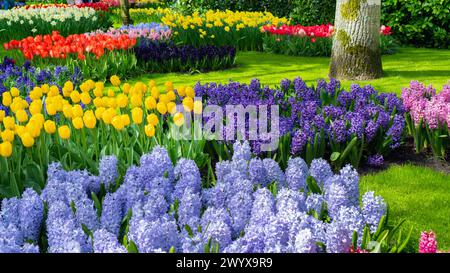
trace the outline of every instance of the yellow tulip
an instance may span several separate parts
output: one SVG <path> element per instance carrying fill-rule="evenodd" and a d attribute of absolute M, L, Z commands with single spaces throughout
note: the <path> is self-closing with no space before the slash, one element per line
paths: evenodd
<path fill-rule="evenodd" d="M 201 114 L 203 109 L 202 105 L 202 101 L 198 100 L 196 100 L 195 102 L 194 100 L 194 105 L 193 109 L 195 114 Z"/>
<path fill-rule="evenodd" d="M 71 105 L 68 104 L 63 106 L 63 112 L 64 116 L 68 119 L 71 119 L 73 116 L 73 109 Z"/>
<path fill-rule="evenodd" d="M 56 131 L 56 126 L 55 122 L 51 120 L 47 120 L 44 124 L 44 129 L 47 134 L 54 134 Z"/>
<path fill-rule="evenodd" d="M 115 97 L 115 93 L 114 90 L 110 89 L 109 88 L 107 93 L 108 97 Z"/>
<path fill-rule="evenodd" d="M 163 115 L 167 113 L 167 109 L 166 104 L 165 104 L 161 102 L 159 102 L 156 107 L 158 112 Z"/>
<path fill-rule="evenodd" d="M 84 92 L 80 95 L 81 101 L 84 105 L 88 105 L 90 104 L 92 100 L 89 94 L 89 93 Z"/>
<path fill-rule="evenodd" d="M 63 90 L 65 90 L 70 93 L 71 92 L 74 90 L 74 86 L 72 82 L 70 81 L 68 81 L 64 83 Z"/>
<path fill-rule="evenodd" d="M 153 125 L 149 124 L 147 125 L 146 125 L 144 129 L 145 129 L 145 134 L 149 137 L 153 137 L 155 134 L 155 127 Z"/>
<path fill-rule="evenodd" d="M 136 107 L 132 109 L 132 117 L 133 123 L 138 124 L 138 125 L 142 123 L 143 119 L 143 112 L 142 108 L 138 107 Z"/>
<path fill-rule="evenodd" d="M 124 123 L 121 117 L 120 116 L 116 116 L 113 118 L 112 119 L 111 123 L 115 129 L 120 131 L 121 130 L 124 128 Z"/>
<path fill-rule="evenodd" d="M 58 133 L 61 139 L 62 139 L 66 140 L 70 138 L 71 134 L 70 128 L 66 125 L 64 125 L 58 128 Z"/>
<path fill-rule="evenodd" d="M 97 108 L 102 107 L 104 106 L 103 101 L 101 98 L 97 97 L 93 100 L 94 107 L 95 106 Z"/>
<path fill-rule="evenodd" d="M 80 94 L 79 92 L 75 90 L 76 91 L 73 91 L 70 95 L 70 96 L 72 103 L 79 103 L 80 101 Z"/>
<path fill-rule="evenodd" d="M 187 87 L 186 90 L 186 96 L 190 97 L 191 98 L 195 98 L 195 92 L 193 88 L 191 87 Z"/>
<path fill-rule="evenodd" d="M 160 94 L 160 93 L 157 87 L 153 87 L 151 90 L 151 96 L 156 99 L 158 99 Z"/>
<path fill-rule="evenodd" d="M 38 138 L 41 132 L 41 128 L 40 124 L 38 124 L 34 122 L 30 122 L 25 126 L 26 132 L 28 132 L 30 134 L 32 138 Z"/>
<path fill-rule="evenodd" d="M 74 128 L 78 130 L 83 128 L 84 126 L 83 119 L 81 117 L 77 117 L 72 120 L 72 121 Z"/>
<path fill-rule="evenodd" d="M 95 128 L 97 120 L 92 110 L 90 110 L 86 112 L 83 117 L 83 121 L 86 127 L 86 128 L 91 129 Z"/>
<path fill-rule="evenodd" d="M 86 93 L 90 91 L 90 89 L 91 85 L 86 82 L 84 84 L 83 82 L 80 86 L 80 90 L 84 93 Z"/>
<path fill-rule="evenodd" d="M 47 84 L 45 84 L 41 86 L 41 88 L 44 94 L 47 94 L 49 92 L 50 88 L 51 87 Z"/>
<path fill-rule="evenodd" d="M 14 130 L 15 126 L 15 119 L 12 117 L 8 116 L 3 119 L 3 124 L 6 130 L 7 129 Z"/>
<path fill-rule="evenodd" d="M 3 122 L 4 117 L 5 119 L 6 113 L 4 110 L 0 110 L 0 122 Z"/>
<path fill-rule="evenodd" d="M 14 138 L 15 135 L 13 131 L 9 129 L 4 130 L 1 134 L 0 134 L 3 141 L 6 142 L 13 142 Z"/>
<path fill-rule="evenodd" d="M 156 82 L 154 80 L 150 80 L 148 86 L 150 89 L 156 86 Z"/>
<path fill-rule="evenodd" d="M 150 96 L 145 99 L 145 103 L 146 109 L 150 110 L 155 109 L 157 104 L 155 98 L 151 96 Z"/>
<path fill-rule="evenodd" d="M 184 117 L 182 113 L 180 112 L 179 112 L 174 115 L 173 120 L 176 126 L 180 127 L 181 126 L 184 124 Z"/>
<path fill-rule="evenodd" d="M 186 91 L 185 93 L 186 87 L 183 86 L 177 89 L 177 91 L 178 95 L 182 97 L 186 96 Z"/>
<path fill-rule="evenodd" d="M 32 137 L 30 133 L 26 132 L 20 136 L 20 138 L 24 147 L 28 148 L 33 146 L 35 142 L 33 137 Z"/>
<path fill-rule="evenodd" d="M 75 118 L 76 117 L 82 117 L 83 115 L 83 110 L 81 106 L 82 105 L 76 104 L 78 105 L 74 105 L 72 108 L 73 117 Z"/>
<path fill-rule="evenodd" d="M 120 119 L 121 118 L 124 125 L 125 126 L 129 126 L 131 121 L 130 122 L 130 118 L 128 114 L 122 114 L 124 115 L 120 115 Z"/>
<path fill-rule="evenodd" d="M 128 98 L 127 96 L 123 94 L 119 94 L 117 97 L 117 106 L 120 108 L 124 108 L 128 106 Z"/>
<path fill-rule="evenodd" d="M 52 103 L 50 103 L 46 104 L 46 106 L 47 114 L 51 116 L 55 115 L 57 112 L 56 105 Z"/>
<path fill-rule="evenodd" d="M 118 87 L 121 83 L 120 78 L 116 75 L 114 75 L 110 77 L 110 81 L 112 85 Z"/>
<path fill-rule="evenodd" d="M 142 97 L 139 95 L 135 95 L 131 96 L 131 103 L 132 107 L 141 107 L 142 105 Z"/>
<path fill-rule="evenodd" d="M 30 105 L 29 110 L 32 115 L 34 115 L 41 112 L 42 110 L 42 101 L 40 100 L 37 100 L 33 101 Z"/>
<path fill-rule="evenodd" d="M 174 114 L 176 111 L 176 104 L 174 102 L 170 102 L 166 104 L 167 110 L 170 114 Z"/>
<path fill-rule="evenodd" d="M 7 158 L 5 157 L 10 157 L 12 154 L 12 144 L 9 142 L 4 142 L 0 144 L 0 154 L 1 156 Z"/>
<path fill-rule="evenodd" d="M 151 125 L 156 126 L 158 124 L 159 120 L 157 115 L 153 113 L 147 116 L 147 123 Z"/>
<path fill-rule="evenodd" d="M 102 116 L 106 109 L 102 107 L 100 107 L 96 109 L 95 112 L 95 117 L 99 120 L 103 119 L 102 118 Z"/>
<path fill-rule="evenodd" d="M 2 104 L 7 107 L 11 105 L 12 101 L 12 97 L 10 92 L 4 92 L 2 95 Z"/>
<path fill-rule="evenodd" d="M 95 89 L 102 91 L 104 90 L 104 83 L 102 82 L 96 82 L 95 85 Z"/>
<path fill-rule="evenodd" d="M 10 91 L 11 95 L 14 97 L 18 97 L 20 94 L 19 88 L 18 90 L 16 87 L 12 87 Z"/>
<path fill-rule="evenodd" d="M 99 98 L 103 97 L 103 89 L 95 88 L 93 92 L 95 97 Z"/>
<path fill-rule="evenodd" d="M 171 101 L 175 101 L 176 97 L 176 96 L 174 91 L 169 91 L 167 94 L 167 96 L 170 102 Z"/>
<path fill-rule="evenodd" d="M 166 90 L 166 92 L 172 91 L 173 89 L 173 83 L 169 81 L 170 82 L 166 82 L 165 84 Z"/>
<path fill-rule="evenodd" d="M 190 97 L 186 97 L 184 98 L 182 103 L 185 110 L 185 111 L 190 112 L 193 110 L 194 103 L 192 98 Z"/>
<path fill-rule="evenodd" d="M 16 112 L 16 117 L 19 122 L 24 122 L 28 121 L 28 115 L 25 110 L 21 109 Z"/>
<path fill-rule="evenodd" d="M 125 94 L 129 94 L 131 87 L 132 86 L 128 83 L 125 83 L 122 88 L 123 89 L 123 93 Z"/>

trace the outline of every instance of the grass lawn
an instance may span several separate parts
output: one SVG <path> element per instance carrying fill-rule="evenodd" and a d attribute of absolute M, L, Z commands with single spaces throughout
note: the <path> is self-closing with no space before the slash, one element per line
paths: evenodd
<path fill-rule="evenodd" d="M 367 175 L 362 177 L 360 186 L 361 192 L 365 192 L 369 190 L 374 191 L 377 195 L 381 195 L 385 199 L 389 206 L 391 223 L 396 223 L 402 219 L 406 220 L 404 227 L 405 232 L 413 225 L 413 234 L 411 239 L 410 246 L 417 248 L 420 232 L 426 230 L 432 230 L 436 233 L 439 249 L 448 251 L 450 247 L 450 175 L 446 175 L 428 168 L 406 164 L 393 166 L 387 170 L 379 173 Z"/>
<path fill-rule="evenodd" d="M 197 82 L 220 82 L 225 83 L 231 80 L 235 81 L 248 82 L 253 78 L 259 78 L 263 84 L 278 85 L 281 79 L 286 78 L 292 79 L 298 76 L 302 77 L 308 84 L 312 84 L 321 78 L 327 78 L 330 58 L 324 57 L 296 57 L 255 52 L 239 52 L 237 59 L 237 67 L 229 70 L 206 73 L 186 74 L 173 73 L 165 74 L 149 74 L 134 78 L 133 80 L 147 81 L 154 78 L 158 84 L 162 84 L 166 81 L 172 81 L 176 85 L 193 85 Z M 418 80 L 428 84 L 432 83 L 439 91 L 450 79 L 450 50 L 443 50 L 416 48 L 401 48 L 398 54 L 383 56 L 383 66 L 385 73 L 385 77 L 375 80 L 359 82 L 363 84 L 372 84 L 379 91 L 401 93 L 402 87 L 408 86 L 411 80 Z M 344 81 L 343 85 L 347 88 L 356 81 Z"/>

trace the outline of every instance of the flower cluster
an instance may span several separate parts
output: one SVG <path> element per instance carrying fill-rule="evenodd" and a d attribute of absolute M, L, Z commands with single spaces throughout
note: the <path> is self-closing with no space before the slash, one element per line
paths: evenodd
<path fill-rule="evenodd" d="M 175 90 L 172 82 L 167 82 L 164 89 L 160 91 L 153 80 L 146 84 L 139 82 L 133 85 L 127 83 L 123 84 L 117 76 L 111 76 L 111 82 L 120 92 L 104 88 L 104 83 L 88 80 L 76 87 L 69 80 L 61 87 L 46 84 L 34 87 L 26 97 L 20 95 L 20 91 L 14 87 L 2 94 L 1 101 L 3 105 L 0 109 L 0 159 L 7 163 L 9 175 L 0 177 L 0 182 L 7 194 L 18 195 L 28 184 L 19 182 L 24 175 L 38 187 L 44 187 L 46 170 L 50 161 L 57 161 L 72 167 L 85 168 L 92 172 L 97 172 L 96 160 L 104 153 L 113 154 L 119 157 L 122 171 L 138 159 L 143 154 L 159 143 L 169 141 L 168 131 L 183 125 L 187 114 L 193 112 L 198 114 L 202 112 L 202 101 L 194 101 L 194 92 L 192 87 L 180 87 Z M 24 162 L 33 162 L 37 169 L 33 174 L 22 168 Z M 63 156 L 68 147 L 70 147 L 70 158 Z"/>
<path fill-rule="evenodd" d="M 124 25 L 117 29 L 115 28 L 110 28 L 107 32 L 99 31 L 93 32 L 90 34 L 95 35 L 99 33 L 109 35 L 115 37 L 121 36 L 125 34 L 129 36 L 130 38 L 135 39 L 142 38 L 149 39 L 155 41 L 166 41 L 170 39 L 172 31 L 168 27 L 158 23 L 150 22 L 152 23 L 140 23 L 136 25 Z"/>
<path fill-rule="evenodd" d="M 421 233 L 421 235 L 419 243 L 419 253 L 437 253 L 437 243 L 436 238 L 434 232 L 430 231 L 431 232 L 425 232 L 425 231 Z"/>
<path fill-rule="evenodd" d="M 100 11 L 105 11 L 105 12 L 109 10 L 110 6 L 109 4 L 101 2 L 97 2 L 95 3 L 83 3 L 70 5 L 66 4 L 37 4 L 27 5 L 23 7 L 26 9 L 35 9 L 56 8 L 66 8 L 70 7 L 85 8 L 91 8 Z"/>
<path fill-rule="evenodd" d="M 330 24 L 326 24 L 322 25 L 311 26 L 291 25 L 283 25 L 279 27 L 267 25 L 262 27 L 261 30 L 263 32 L 268 32 L 275 35 L 286 35 L 304 37 L 310 37 L 313 39 L 316 37 L 323 38 L 327 38 L 331 37 L 334 33 L 334 26 Z M 316 40 L 310 40 L 313 42 Z"/>
<path fill-rule="evenodd" d="M 202 180 L 199 169 L 193 161 L 181 158 L 174 166 L 166 150 L 156 146 L 152 152 L 141 157 L 139 166 L 130 167 L 127 171 L 122 185 L 115 191 L 108 192 L 103 199 L 91 199 L 99 190 L 101 184 L 110 181 L 110 177 L 94 176 L 84 171 L 64 171 L 59 164 L 53 164 L 49 167 L 47 185 L 40 196 L 30 190 L 26 191 L 20 201 L 16 199 L 4 199 L 1 214 L 3 227 L 7 224 L 18 228 L 0 229 L 1 252 L 23 252 L 30 249 L 34 252 L 40 250 L 35 246 L 26 245 L 24 237 L 35 241 L 41 224 L 46 226 L 48 247 L 40 252 L 126 252 L 133 245 L 140 252 L 167 252 L 171 249 L 183 253 L 214 251 L 237 253 L 282 252 L 310 253 L 321 252 L 349 252 L 352 248 L 361 248 L 361 243 L 352 239 L 355 233 L 361 238 L 364 229 L 375 230 L 387 209 L 383 199 L 369 192 L 364 195 L 361 207 L 359 197 L 358 174 L 352 167 L 347 166 L 335 175 L 323 160 L 315 160 L 309 169 L 301 158 L 292 158 L 285 173 L 274 160 L 253 158 L 247 143 L 235 143 L 233 160 L 220 162 L 216 166 L 217 184 L 211 188 L 202 188 Z M 307 185 L 307 180 L 317 181 L 321 192 L 311 192 Z M 101 168 L 113 173 L 116 166 L 103 159 Z M 43 200 L 49 207 L 47 218 L 43 219 Z M 124 219 L 127 226 L 123 229 L 121 225 Z M 24 217 L 14 215 L 20 212 Z M 96 200 L 103 200 L 101 205 Z M 121 234 L 125 231 L 126 239 Z"/>
<path fill-rule="evenodd" d="M 18 65 L 11 59 L 5 57 L 3 61 L 0 65 L 0 95 L 14 87 L 18 88 L 20 90 L 21 94 L 25 96 L 37 86 L 45 84 L 61 86 L 67 81 L 70 80 L 77 87 L 83 79 L 83 77 L 80 71 L 77 67 L 74 68 L 74 72 L 69 72 L 68 68 L 64 66 L 58 66 L 53 68 L 41 69 L 32 66 L 28 60 L 22 65 Z"/>
<path fill-rule="evenodd" d="M 202 14 L 197 12 L 187 15 L 168 9 L 131 9 L 130 13 L 133 19 L 138 22 L 152 22 L 148 20 L 158 20 L 172 29 L 172 39 L 177 44 L 181 43 L 183 44 L 196 46 L 203 45 L 214 45 L 218 46 L 227 45 L 232 45 L 241 50 L 262 50 L 262 45 L 260 27 L 267 24 L 274 25 L 280 25 L 288 22 L 287 18 L 279 18 L 268 12 L 249 12 L 217 11 L 209 10 Z"/>
<path fill-rule="evenodd" d="M 169 72 L 182 71 L 182 72 L 199 70 L 203 71 L 216 70 L 228 68 L 234 66 L 236 54 L 236 49 L 231 46 L 201 46 L 197 48 L 193 46 L 185 45 L 178 46 L 170 42 L 161 42 L 144 39 L 140 41 L 139 45 L 134 48 L 134 51 L 138 61 L 139 66 L 150 72 Z"/>
<path fill-rule="evenodd" d="M 321 38 L 328 38 L 333 36 L 334 32 L 334 26 L 330 24 L 325 24 L 321 25 L 310 26 L 294 25 L 285 25 L 279 26 L 273 25 L 268 25 L 262 26 L 261 31 L 276 35 L 285 35 L 302 37 Z M 380 34 L 385 35 L 392 35 L 391 28 L 384 25 L 380 27 Z"/>
<path fill-rule="evenodd" d="M 446 152 L 450 147 L 450 85 L 445 85 L 442 91 L 437 94 L 435 89 L 431 86 L 426 86 L 416 81 L 411 81 L 409 88 L 404 88 L 402 92 L 402 97 L 407 115 L 408 126 L 410 134 L 414 136 L 416 147 L 416 151 L 419 152 L 427 146 L 431 146 L 433 153 L 437 156 L 445 158 Z"/>
<path fill-rule="evenodd" d="M 102 16 L 95 9 L 88 7 L 79 8 L 75 6 L 67 6 L 63 7 L 53 6 L 43 8 L 39 7 L 35 8 L 19 8 L 6 11 L 0 14 L 0 29 L 3 29 L 0 41 L 4 42 L 14 39 L 22 39 L 29 36 L 33 36 L 39 34 L 49 34 L 53 31 L 58 31 L 64 36 L 72 34 L 88 32 L 107 27 L 111 24 L 106 16 Z"/>
<path fill-rule="evenodd" d="M 281 82 L 279 89 L 272 89 L 262 86 L 258 80 L 252 80 L 249 85 L 235 82 L 225 85 L 212 83 L 203 85 L 199 83 L 195 86 L 196 95 L 203 98 L 205 104 L 212 104 L 221 106 L 241 104 L 245 106 L 250 105 L 280 105 L 280 122 L 279 135 L 290 135 L 292 139 L 290 145 L 280 145 L 285 148 L 279 151 L 280 155 L 287 154 L 304 155 L 308 164 L 314 158 L 326 156 L 325 151 L 330 151 L 333 159 L 340 167 L 346 161 L 357 167 L 363 154 L 368 156 L 377 154 L 386 155 L 390 150 L 398 147 L 402 139 L 404 128 L 404 108 L 402 102 L 395 94 L 379 93 L 370 86 L 361 87 L 353 84 L 348 92 L 340 88 L 340 83 L 333 79 L 328 83 L 323 80 L 318 81 L 317 87 L 308 87 L 301 78 L 297 78 L 292 81 L 286 79 Z M 258 153 L 259 147 L 265 140 L 252 141 L 253 152 Z M 344 157 L 342 152 L 348 147 L 358 152 L 353 155 L 351 153 Z M 248 123 L 239 127 L 243 136 L 247 135 Z M 290 146 L 290 151 L 285 149 Z"/>
<path fill-rule="evenodd" d="M 86 58 L 86 54 L 90 53 L 94 54 L 97 59 L 104 55 L 106 50 L 110 51 L 117 50 L 126 50 L 131 48 L 136 44 L 136 39 L 132 38 L 125 34 L 115 37 L 103 34 L 90 35 L 82 34 L 76 34 L 65 37 L 61 36 L 59 32 L 55 31 L 50 35 L 40 35 L 33 37 L 29 37 L 19 41 L 17 40 L 13 40 L 3 45 L 6 50 L 19 49 L 27 59 L 31 60 L 37 56 L 44 58 L 57 58 L 64 59 L 72 54 L 76 54 L 78 59 L 83 60 Z"/>
<path fill-rule="evenodd" d="M 262 26 L 261 31 L 267 34 L 263 36 L 264 46 L 264 51 L 277 54 L 308 56 L 331 56 L 332 40 L 335 31 L 333 25 L 329 24 L 325 24 L 323 25 L 308 26 L 296 25 L 283 25 L 281 26 L 271 25 Z M 380 29 L 381 38 L 380 43 L 382 54 L 391 54 L 395 53 L 397 45 L 394 39 L 391 36 L 391 27 L 382 26 Z"/>

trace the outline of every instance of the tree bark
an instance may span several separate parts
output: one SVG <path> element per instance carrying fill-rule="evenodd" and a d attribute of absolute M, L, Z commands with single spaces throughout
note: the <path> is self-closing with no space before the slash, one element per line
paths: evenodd
<path fill-rule="evenodd" d="M 127 0 L 120 0 L 120 13 L 122 20 L 123 25 L 129 25 L 133 23 L 130 16 L 129 9 L 129 1 Z"/>
<path fill-rule="evenodd" d="M 380 30 L 381 0 L 337 0 L 335 24 L 330 70 L 329 77 L 340 79 L 359 80 L 365 80 L 378 78 L 382 76 L 383 72 L 382 68 L 380 44 Z"/>

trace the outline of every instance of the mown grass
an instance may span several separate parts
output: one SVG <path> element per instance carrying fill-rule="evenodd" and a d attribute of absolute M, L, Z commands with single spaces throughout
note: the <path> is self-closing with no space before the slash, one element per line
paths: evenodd
<path fill-rule="evenodd" d="M 133 78 L 132 81 L 146 81 L 153 79 L 162 84 L 167 81 L 171 81 L 176 85 L 193 85 L 199 81 L 203 83 L 210 82 L 217 82 L 226 83 L 230 80 L 244 82 L 248 82 L 254 78 L 258 78 L 264 84 L 272 86 L 278 85 L 281 79 L 286 78 L 292 79 L 299 76 L 309 84 L 314 84 L 319 78 L 327 78 L 330 58 L 324 57 L 297 57 L 256 52 L 239 52 L 237 58 L 236 67 L 228 70 L 205 73 L 182 74 L 176 73 L 160 74 L 156 73 L 143 75 Z M 368 81 L 343 81 L 342 85 L 348 89 L 352 83 L 371 84 L 377 91 L 400 93 L 402 88 L 408 86 L 411 80 L 418 80 L 427 84 L 433 84 L 439 91 L 450 79 L 450 50 L 444 50 L 416 48 L 401 48 L 397 54 L 383 56 L 383 66 L 385 74 L 384 78 Z"/>
<path fill-rule="evenodd" d="M 404 231 L 408 231 L 411 226 L 413 227 L 413 232 L 409 246 L 410 250 L 417 250 L 419 240 L 421 231 L 432 230 L 436 233 L 438 242 L 438 249 L 450 251 L 450 176 L 426 167 L 422 167 L 409 164 L 395 165 L 384 171 L 378 173 L 366 175 L 362 177 L 360 187 L 361 193 L 368 191 L 375 191 L 376 195 L 381 195 L 389 205 L 389 221 L 394 224 L 405 218 Z"/>

